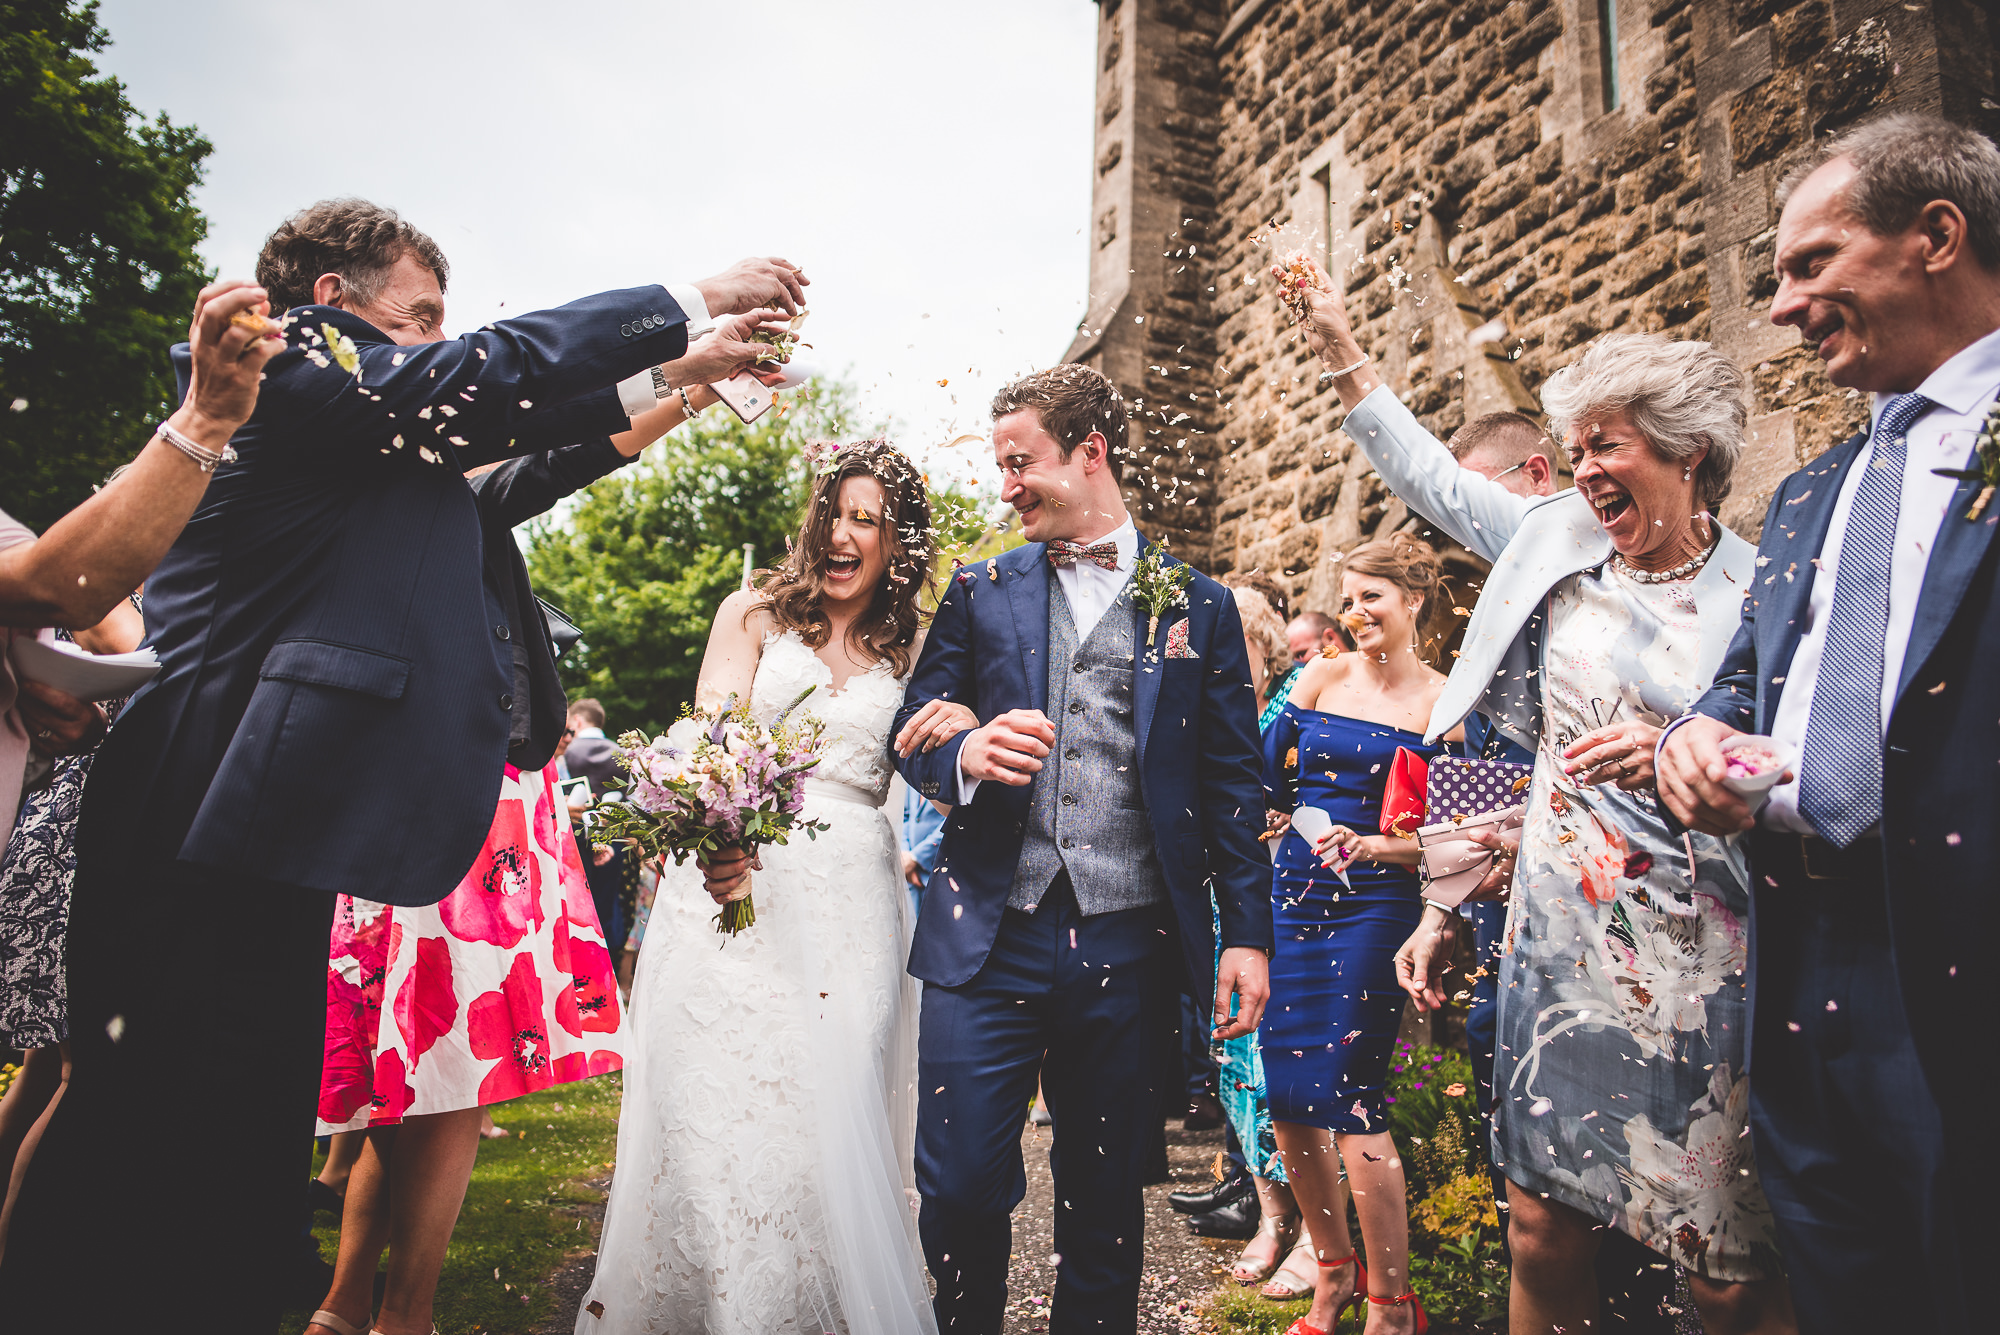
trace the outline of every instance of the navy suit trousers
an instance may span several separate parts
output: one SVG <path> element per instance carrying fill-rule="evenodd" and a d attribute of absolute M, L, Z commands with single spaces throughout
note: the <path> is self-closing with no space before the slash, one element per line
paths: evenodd
<path fill-rule="evenodd" d="M 120 1331 L 176 1326 L 183 1320 L 223 1335 L 269 1335 L 295 1292 L 285 1281 L 296 1274 L 326 1024 L 326 955 L 335 895 L 174 863 L 129 860 L 86 851 L 79 861 L 67 951 L 73 1078 L 24 1177 L 0 1280 L 0 1328 L 12 1331 Z M 166 1227 L 161 1227 L 162 1196 L 172 1198 Z M 175 1169 L 162 1179 L 162 1157 Z"/>
<path fill-rule="evenodd" d="M 1922 1069 L 1901 999 L 1880 877 L 1857 882 L 1807 879 L 1794 838 L 1758 831 L 1752 861 L 1759 877 L 1750 1115 L 1758 1172 L 1773 1210 L 1802 1335 L 1898 1330 L 1956 1332 L 1970 1329 L 1963 1237 L 1957 1237 L 1940 1114 Z"/>
<path fill-rule="evenodd" d="M 1020 1139 L 1038 1075 L 1055 1125 L 1051 1161 L 1055 1184 L 1054 1250 L 1060 1255 L 1050 1334 L 1124 1335 L 1135 1330 L 1143 1254 L 1143 1186 L 1149 1130 L 1156 1129 L 1169 1076 L 1178 1085 L 1179 1064 L 1173 1051 L 1177 933 L 1166 905 L 1091 916 L 1078 912 L 1066 873 L 1060 874 L 1033 913 L 1006 909 L 992 952 L 976 976 L 959 987 L 925 986 L 921 1010 L 916 1178 L 921 1197 L 920 1234 L 937 1291 L 935 1310 L 943 1335 L 998 1335 L 1003 1326 L 1012 1211 L 1026 1193 Z"/>

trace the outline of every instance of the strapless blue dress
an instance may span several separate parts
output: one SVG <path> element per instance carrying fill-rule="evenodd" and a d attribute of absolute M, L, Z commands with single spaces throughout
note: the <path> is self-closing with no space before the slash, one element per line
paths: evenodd
<path fill-rule="evenodd" d="M 1349 866 L 1350 890 L 1319 860 L 1304 837 L 1286 832 L 1274 868 L 1273 905 L 1276 947 L 1270 970 L 1271 997 L 1259 1030 L 1271 1115 L 1277 1121 L 1315 1126 L 1344 1134 L 1387 1130 L 1384 1086 L 1406 997 L 1396 983 L 1393 957 L 1421 920 L 1417 871 L 1365 861 Z M 1264 782 L 1270 806 L 1288 812 L 1302 805 L 1323 809 L 1335 823 L 1369 835 L 1378 831 L 1385 787 L 1397 748 L 1407 748 L 1429 760 L 1445 748 L 1425 745 L 1421 734 L 1287 704 L 1264 735 Z"/>

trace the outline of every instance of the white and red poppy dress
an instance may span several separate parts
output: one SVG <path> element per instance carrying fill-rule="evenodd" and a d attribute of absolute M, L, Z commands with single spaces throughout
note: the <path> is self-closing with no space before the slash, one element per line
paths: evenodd
<path fill-rule="evenodd" d="M 403 1118 L 491 1104 L 623 1067 L 621 1016 L 614 970 L 574 837 L 555 791 L 553 763 L 541 772 L 506 767 L 496 819 L 477 861 L 452 893 L 435 905 L 409 909 L 341 895 L 331 933 L 325 1056 L 318 1110 L 320 1134 L 400 1123 Z"/>

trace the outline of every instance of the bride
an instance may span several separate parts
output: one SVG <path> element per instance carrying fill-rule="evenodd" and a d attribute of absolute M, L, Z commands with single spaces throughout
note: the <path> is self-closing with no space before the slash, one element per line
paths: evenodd
<path fill-rule="evenodd" d="M 808 454 L 818 476 L 792 554 L 754 590 L 730 595 L 715 617 L 696 694 L 705 709 L 735 693 L 766 721 L 808 687 L 816 688 L 801 708 L 824 721 L 828 740 L 801 813 L 832 828 L 761 852 L 760 862 L 728 849 L 707 867 L 668 868 L 659 886 L 634 982 L 615 1174 L 593 1283 L 577 1319 L 577 1335 L 780 1335 L 935 1335 L 908 1196 L 915 1103 L 915 994 L 903 965 L 910 928 L 893 831 L 882 809 L 892 774 L 887 739 L 921 640 L 918 605 L 935 555 L 922 474 L 884 441 L 864 441 Z M 713 903 L 748 895 L 755 872 L 756 923 L 732 939 L 716 934 Z M 924 739 L 932 746 L 976 721 L 964 710 Z"/>

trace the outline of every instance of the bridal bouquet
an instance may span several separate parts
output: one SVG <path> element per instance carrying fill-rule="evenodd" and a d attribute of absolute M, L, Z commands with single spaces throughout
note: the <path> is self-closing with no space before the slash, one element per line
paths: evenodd
<path fill-rule="evenodd" d="M 619 737 L 623 800 L 601 808 L 593 828 L 593 842 L 634 840 L 647 858 L 671 854 L 679 865 L 694 853 L 706 860 L 726 847 L 739 846 L 751 853 L 762 844 L 786 844 L 791 833 L 802 830 L 813 839 L 826 823 L 800 820 L 806 773 L 820 762 L 824 725 L 811 715 L 791 716 L 812 691 L 809 687 L 766 726 L 756 721 L 734 693 L 715 711 L 691 710 L 656 739 L 634 730 Z M 746 897 L 723 905 L 716 919 L 718 931 L 733 936 L 756 921 L 752 898 Z"/>

